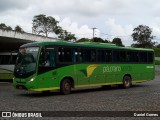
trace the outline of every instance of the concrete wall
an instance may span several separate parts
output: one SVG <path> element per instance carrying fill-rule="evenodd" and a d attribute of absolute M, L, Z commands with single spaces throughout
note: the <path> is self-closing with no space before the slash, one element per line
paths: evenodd
<path fill-rule="evenodd" d="M 8 30 L 1 30 L 0 28 L 0 36 L 3 37 L 14 38 L 12 39 L 14 42 L 15 38 L 18 39 L 24 40 L 37 41 L 55 41 L 58 39 L 54 38 L 46 37 L 39 35 L 32 34 L 28 33 L 22 33 L 10 30 L 6 31 Z"/>

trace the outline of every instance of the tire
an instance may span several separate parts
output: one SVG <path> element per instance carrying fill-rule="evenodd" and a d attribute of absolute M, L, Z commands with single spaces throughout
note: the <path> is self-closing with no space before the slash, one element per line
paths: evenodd
<path fill-rule="evenodd" d="M 71 81 L 68 79 L 64 79 L 61 83 L 60 88 L 60 92 L 65 95 L 70 94 L 71 90 Z"/>
<path fill-rule="evenodd" d="M 123 81 L 123 88 L 130 88 L 132 85 L 131 77 L 129 76 L 124 76 Z"/>

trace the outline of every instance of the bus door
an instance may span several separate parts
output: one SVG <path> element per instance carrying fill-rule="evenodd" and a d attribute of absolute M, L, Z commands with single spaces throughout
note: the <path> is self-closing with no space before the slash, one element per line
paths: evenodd
<path fill-rule="evenodd" d="M 54 80 L 55 74 L 54 70 L 56 67 L 56 59 L 55 48 L 49 47 L 46 48 L 41 50 L 39 62 L 38 69 L 38 76 L 39 82 L 38 80 L 39 88 L 43 87 L 41 88 L 48 88 L 54 86 L 52 85 L 56 86 L 57 82 Z"/>

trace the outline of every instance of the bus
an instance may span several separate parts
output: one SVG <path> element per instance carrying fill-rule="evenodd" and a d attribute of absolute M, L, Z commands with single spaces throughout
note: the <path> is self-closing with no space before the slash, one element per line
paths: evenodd
<path fill-rule="evenodd" d="M 72 89 L 81 87 L 98 86 L 104 86 L 116 84 L 124 87 L 125 88 L 129 88 L 133 83 L 146 81 L 153 80 L 155 75 L 154 54 L 154 50 L 150 49 L 135 48 L 127 47 L 119 47 L 113 44 L 88 42 L 80 43 L 62 42 L 38 42 L 25 44 L 20 47 L 14 71 L 14 75 L 13 86 L 18 89 L 22 89 L 34 91 L 40 91 L 45 92 L 55 90 L 59 90 L 63 94 L 69 94 Z"/>
<path fill-rule="evenodd" d="M 15 52 L 1 52 L 0 55 L 0 82 L 10 82 L 8 81 L 12 82 L 13 80 L 13 76 L 14 66 L 16 62 L 17 53 Z"/>

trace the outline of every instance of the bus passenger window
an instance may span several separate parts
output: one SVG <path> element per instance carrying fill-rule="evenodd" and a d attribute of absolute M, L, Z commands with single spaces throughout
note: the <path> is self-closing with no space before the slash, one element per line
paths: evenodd
<path fill-rule="evenodd" d="M 92 50 L 91 53 L 91 60 L 89 61 L 94 62 L 96 61 L 96 54 L 95 50 Z"/>
<path fill-rule="evenodd" d="M 97 57 L 98 55 L 98 62 L 106 62 L 106 59 L 105 61 L 106 57 L 104 50 L 98 50 Z"/>
<path fill-rule="evenodd" d="M 112 51 L 110 50 L 105 51 L 106 53 L 106 62 L 111 62 L 112 60 Z"/>
<path fill-rule="evenodd" d="M 41 52 L 40 61 L 40 66 L 47 67 L 51 67 L 55 66 L 55 51 L 53 50 L 45 50 L 47 51 L 43 51 Z"/>
<path fill-rule="evenodd" d="M 78 62 L 78 54 L 77 49 L 72 49 L 72 61 L 73 63 Z"/>
<path fill-rule="evenodd" d="M 126 62 L 126 51 L 120 51 L 120 62 Z"/>
<path fill-rule="evenodd" d="M 153 58 L 153 52 L 148 52 L 148 63 L 153 63 L 154 56 Z"/>
<path fill-rule="evenodd" d="M 72 58 L 73 52 L 72 54 L 72 49 L 68 48 L 66 48 L 60 47 L 58 50 L 58 58 L 59 62 L 72 62 L 73 59 Z"/>
<path fill-rule="evenodd" d="M 120 52 L 118 51 L 113 51 L 113 61 L 116 62 L 120 62 Z"/>
<path fill-rule="evenodd" d="M 127 62 L 132 63 L 130 62 L 134 63 L 138 63 L 139 62 L 138 58 L 139 58 L 138 52 L 134 52 L 130 51 L 128 53 L 127 51 L 126 60 Z"/>
<path fill-rule="evenodd" d="M 89 49 L 82 49 L 79 51 L 79 55 L 80 59 L 79 57 L 80 61 L 81 62 L 95 62 L 96 60 L 96 51 L 92 49 L 91 50 Z"/>
<path fill-rule="evenodd" d="M 143 63 L 146 63 L 147 61 L 147 52 L 139 52 L 139 61 Z"/>

